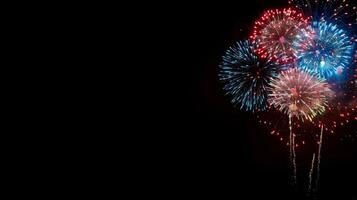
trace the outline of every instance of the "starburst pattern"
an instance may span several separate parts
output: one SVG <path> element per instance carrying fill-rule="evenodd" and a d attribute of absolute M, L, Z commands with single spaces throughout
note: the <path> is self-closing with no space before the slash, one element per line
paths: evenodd
<path fill-rule="evenodd" d="M 311 121 L 314 117 L 324 112 L 328 103 L 328 99 L 332 94 L 330 87 L 324 80 L 318 78 L 298 69 L 294 68 L 281 73 L 276 80 L 272 80 L 271 84 L 271 88 L 269 96 L 269 100 L 272 106 L 273 106 L 282 112 L 292 117 L 296 117 L 302 120 L 307 119 Z"/>

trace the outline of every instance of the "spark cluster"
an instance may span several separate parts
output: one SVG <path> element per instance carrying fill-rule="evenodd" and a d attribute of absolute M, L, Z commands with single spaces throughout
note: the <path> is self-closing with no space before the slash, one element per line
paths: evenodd
<path fill-rule="evenodd" d="M 277 76 L 281 68 L 276 62 L 266 58 L 259 58 L 253 50 L 252 44 L 248 41 L 242 41 L 237 43 L 228 49 L 223 57 L 223 61 L 220 65 L 219 79 L 223 82 L 224 86 L 223 88 L 227 95 L 231 96 L 231 101 L 235 106 L 239 106 L 240 109 L 247 111 L 260 111 L 264 110 L 268 107 L 267 96 L 267 91 L 269 87 L 269 81 L 273 78 Z"/>
<path fill-rule="evenodd" d="M 269 96 L 269 101 L 271 105 L 280 111 L 292 117 L 295 117 L 302 120 L 306 119 L 311 121 L 315 117 L 320 114 L 324 113 L 328 102 L 329 98 L 332 94 L 329 84 L 322 79 L 319 78 L 301 70 L 294 68 L 292 68 L 278 75 L 277 79 L 272 80 L 271 85 Z"/>
<path fill-rule="evenodd" d="M 318 75 L 319 77 L 327 79 L 334 75 L 341 75 L 348 66 L 350 65 L 353 58 L 353 43 L 344 30 L 338 28 L 335 24 L 323 22 L 315 22 L 307 29 L 300 31 L 293 43 L 293 47 L 294 53 L 297 59 L 297 66 L 304 70 Z"/>
<path fill-rule="evenodd" d="M 352 2 L 355 0 L 289 0 L 289 4 L 293 6 L 302 13 L 306 16 L 311 16 L 313 21 L 337 23 L 345 28 L 352 28 L 352 29 L 356 28 L 357 22 L 357 12 L 356 3 Z"/>
<path fill-rule="evenodd" d="M 292 50 L 291 46 L 295 38 L 299 31 L 307 27 L 309 22 L 309 18 L 305 18 L 301 13 L 291 8 L 281 10 L 277 9 L 273 10 L 267 10 L 260 19 L 255 22 L 252 35 L 249 37 L 258 45 L 255 51 L 261 58 L 266 58 L 270 57 L 277 60 L 280 63 L 290 63 L 294 61 L 295 57 Z"/>

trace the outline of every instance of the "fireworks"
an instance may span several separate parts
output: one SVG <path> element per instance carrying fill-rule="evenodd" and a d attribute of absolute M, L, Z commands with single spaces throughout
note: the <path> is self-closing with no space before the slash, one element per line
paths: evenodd
<path fill-rule="evenodd" d="M 356 4 L 353 3 L 353 1 L 345 0 L 289 0 L 289 3 L 305 15 L 307 16 L 311 16 L 314 21 L 318 21 L 323 22 L 325 21 L 330 22 L 337 23 L 342 26 L 348 28 L 354 28 L 357 23 L 357 19 L 356 10 L 357 12 Z"/>
<path fill-rule="evenodd" d="M 289 63 L 294 61 L 294 55 L 291 46 L 297 34 L 300 30 L 305 29 L 308 25 L 309 19 L 302 16 L 302 14 L 290 8 L 286 9 L 280 10 L 269 10 L 265 12 L 261 18 L 257 21 L 255 23 L 252 36 L 250 38 L 256 42 L 257 46 L 256 52 L 260 57 L 265 58 L 270 57 L 276 59 L 280 63 Z"/>
<path fill-rule="evenodd" d="M 269 96 L 271 105 L 273 106 L 282 112 L 292 117 L 296 117 L 302 120 L 307 119 L 311 121 L 314 117 L 324 112 L 327 105 L 328 99 L 331 95 L 331 90 L 328 84 L 323 80 L 318 78 L 298 69 L 293 68 L 281 73 L 277 78 L 271 82 L 271 87 Z"/>
<path fill-rule="evenodd" d="M 268 10 L 256 21 L 248 41 L 239 42 L 227 50 L 219 67 L 219 79 L 223 82 L 225 93 L 231 97 L 231 102 L 242 110 L 251 111 L 257 114 L 258 122 L 268 127 L 271 134 L 289 147 L 292 187 L 297 190 L 297 171 L 298 167 L 296 149 L 300 149 L 300 146 L 309 146 L 315 148 L 312 158 L 311 167 L 307 175 L 308 180 L 307 195 L 313 195 L 317 194 L 320 173 L 321 155 L 325 138 L 329 138 L 346 125 L 356 126 L 357 120 L 357 62 L 356 39 L 357 11 L 355 0 L 288 0 L 292 8 Z M 353 140 L 357 138 L 357 131 L 353 127 L 354 134 L 344 130 L 345 139 Z"/>
<path fill-rule="evenodd" d="M 240 105 L 240 109 L 253 112 L 267 109 L 268 104 L 267 101 L 267 90 L 269 87 L 269 79 L 276 77 L 279 72 L 280 67 L 275 63 L 269 59 L 260 58 L 255 54 L 251 43 L 247 41 L 239 42 L 234 46 L 228 49 L 223 57 L 223 61 L 220 67 L 220 79 L 224 84 L 224 91 L 233 98 L 231 100 L 234 105 Z"/>
<path fill-rule="evenodd" d="M 353 58 L 353 46 L 351 41 L 346 32 L 333 24 L 324 22 L 314 22 L 312 26 L 307 29 L 303 29 L 296 37 L 296 39 L 293 43 L 292 47 L 297 58 L 297 66 L 309 72 L 316 73 L 320 77 L 326 79 L 336 74 L 341 75 L 351 62 Z"/>

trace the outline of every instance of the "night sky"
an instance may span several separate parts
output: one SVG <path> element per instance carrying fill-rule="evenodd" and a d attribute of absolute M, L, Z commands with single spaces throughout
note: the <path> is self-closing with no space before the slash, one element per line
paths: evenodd
<path fill-rule="evenodd" d="M 305 199 L 305 192 L 307 185 L 307 171 L 311 161 L 312 152 L 308 150 L 297 150 L 298 178 L 299 187 L 297 192 L 292 191 L 289 182 L 288 149 L 276 138 L 271 136 L 266 128 L 258 123 L 254 115 L 240 111 L 232 106 L 228 97 L 224 95 L 221 84 L 218 80 L 218 66 L 226 49 L 237 40 L 247 38 L 252 29 L 252 25 L 265 9 L 283 7 L 287 5 L 287 1 L 282 0 L 276 1 L 250 0 L 244 3 L 219 4 L 188 6 L 181 14 L 184 18 L 180 26 L 185 42 L 181 52 L 189 57 L 181 68 L 185 73 L 190 75 L 189 90 L 189 105 L 184 104 L 186 120 L 189 124 L 180 135 L 182 161 L 180 168 L 184 176 L 183 190 L 188 191 L 195 197 L 202 199 L 213 197 L 217 199 L 254 199 L 258 198 L 271 199 Z M 345 140 L 341 141 L 340 139 L 344 132 L 351 133 L 355 132 L 357 126 L 351 126 L 347 130 L 338 133 L 336 137 L 325 138 L 324 145 L 322 150 L 320 188 L 316 199 L 357 199 L 357 141 Z"/>

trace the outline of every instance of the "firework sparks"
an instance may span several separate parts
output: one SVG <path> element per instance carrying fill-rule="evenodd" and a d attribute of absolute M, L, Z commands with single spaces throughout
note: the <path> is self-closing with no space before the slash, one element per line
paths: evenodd
<path fill-rule="evenodd" d="M 276 77 L 281 67 L 269 59 L 260 58 L 255 54 L 251 43 L 247 41 L 239 42 L 234 46 L 228 49 L 223 57 L 223 61 L 220 67 L 220 73 L 219 75 L 220 79 L 224 84 L 224 89 L 228 95 L 232 96 L 231 100 L 234 105 L 240 105 L 240 109 L 247 111 L 257 111 L 264 110 L 268 107 L 267 98 L 267 90 L 269 87 L 269 80 Z"/>
<path fill-rule="evenodd" d="M 343 131 L 343 135 L 340 136 L 351 134 L 347 127 L 351 126 L 353 122 L 357 120 L 357 89 L 356 81 L 357 75 L 356 60 L 354 64 L 346 68 L 344 76 L 342 81 L 338 82 L 331 82 L 331 88 L 334 92 L 333 98 L 329 102 L 329 104 L 323 116 L 318 118 L 313 122 L 314 126 L 320 128 L 322 123 L 324 125 L 324 129 L 327 138 L 331 135 L 338 135 L 335 133 Z"/>
<path fill-rule="evenodd" d="M 311 167 L 307 175 L 308 181 L 307 194 L 317 194 L 320 172 L 321 153 L 323 140 L 347 124 L 357 123 L 357 71 L 356 67 L 357 59 L 356 46 L 357 38 L 355 32 L 357 23 L 356 6 L 348 0 L 288 0 L 294 8 L 268 10 L 255 22 L 252 33 L 247 41 L 238 42 L 227 50 L 219 67 L 219 78 L 223 85 L 224 92 L 231 97 L 231 102 L 242 110 L 256 113 L 259 123 L 263 124 L 270 129 L 270 134 L 277 137 L 281 142 L 289 146 L 292 185 L 297 189 L 297 180 L 296 149 L 306 144 L 318 145 L 312 156 Z M 357 132 L 353 129 L 355 137 L 345 131 L 343 135 L 352 140 L 357 137 Z M 352 64 L 353 56 L 355 60 Z"/>
<path fill-rule="evenodd" d="M 307 119 L 311 121 L 314 117 L 324 112 L 327 105 L 328 97 L 332 94 L 329 85 L 325 81 L 300 70 L 294 68 L 287 71 L 281 73 L 276 79 L 271 81 L 271 88 L 269 96 L 269 100 L 272 106 L 273 106 L 282 112 L 292 117 L 296 117 L 302 120 Z"/>
<path fill-rule="evenodd" d="M 312 26 L 299 32 L 296 37 L 292 45 L 293 50 L 297 60 L 297 66 L 302 69 L 315 74 L 322 78 L 326 79 L 334 75 L 341 75 L 351 62 L 353 58 L 353 43 L 350 37 L 348 37 L 347 32 L 339 28 L 335 25 L 331 23 L 321 22 L 314 22 Z"/>
<path fill-rule="evenodd" d="M 264 58 L 271 57 L 275 59 L 280 63 L 291 63 L 295 58 L 291 46 L 297 33 L 308 26 L 309 19 L 302 16 L 302 14 L 290 8 L 286 9 L 280 10 L 267 10 L 259 20 L 255 22 L 253 33 L 250 38 L 256 42 L 257 46 L 256 52 L 259 56 Z"/>
<path fill-rule="evenodd" d="M 311 16 L 314 21 L 328 21 L 332 22 L 337 23 L 346 27 L 354 28 L 357 23 L 357 17 L 356 13 L 357 9 L 355 5 L 348 0 L 325 0 L 321 1 L 313 0 L 289 0 L 289 3 L 302 13 L 307 16 Z"/>

